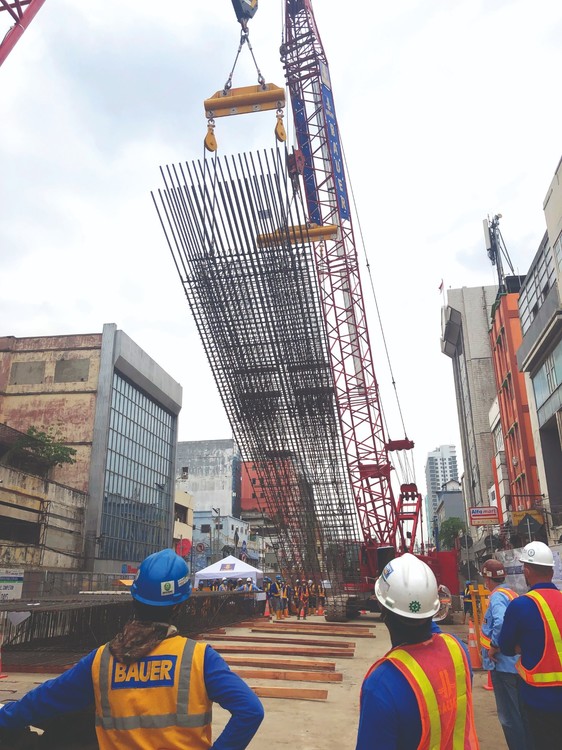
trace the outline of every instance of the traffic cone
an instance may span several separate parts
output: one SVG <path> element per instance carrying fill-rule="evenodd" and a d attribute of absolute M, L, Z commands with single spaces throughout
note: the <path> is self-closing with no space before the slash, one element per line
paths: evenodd
<path fill-rule="evenodd" d="M 269 605 L 269 601 L 266 597 L 266 603 L 264 613 L 264 617 L 270 617 L 270 610 Z"/>
<path fill-rule="evenodd" d="M 324 614 L 324 610 L 322 604 L 320 603 L 318 607 L 318 614 L 319 616 L 323 616 Z"/>
<path fill-rule="evenodd" d="M 488 671 L 488 675 L 487 684 L 483 685 L 483 689 L 490 691 L 493 691 L 493 686 L 491 678 L 491 671 Z"/>
<path fill-rule="evenodd" d="M 468 641 L 468 646 L 472 669 L 482 669 L 481 657 L 479 652 L 473 620 L 469 618 Z"/>

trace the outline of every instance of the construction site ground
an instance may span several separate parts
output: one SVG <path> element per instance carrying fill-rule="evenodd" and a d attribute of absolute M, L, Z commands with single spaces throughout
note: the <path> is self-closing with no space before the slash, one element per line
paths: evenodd
<path fill-rule="evenodd" d="M 338 750 L 355 747 L 359 710 L 359 697 L 363 677 L 372 663 L 383 655 L 390 647 L 388 632 L 376 615 L 366 614 L 353 622 L 341 625 L 327 624 L 323 617 L 310 616 L 305 623 L 293 617 L 278 624 L 263 619 L 201 636 L 213 645 L 259 694 L 265 709 L 265 720 L 249 747 L 273 750 L 297 747 L 301 750 Z M 482 750 L 503 750 L 507 747 L 497 717 L 493 692 L 483 689 L 487 682 L 487 673 L 477 669 L 474 675 L 474 707 L 477 732 Z M 3 671 L 9 675 L 0 681 L 0 701 L 16 699 L 55 674 L 10 671 L 10 663 L 5 663 Z M 217 737 L 230 715 L 216 705 L 213 710 L 213 736 Z M 467 641 L 468 626 L 458 623 L 442 626 L 446 630 Z M 31 669 L 32 663 L 27 653 L 22 668 Z M 18 668 L 16 655 L 10 657 L 14 669 Z M 76 659 L 67 655 L 66 664 Z M 37 664 L 44 663 L 37 653 Z M 296 625 L 301 632 L 294 632 Z M 59 662 L 65 664 L 64 656 Z M 268 697 L 272 694 L 283 697 Z"/>

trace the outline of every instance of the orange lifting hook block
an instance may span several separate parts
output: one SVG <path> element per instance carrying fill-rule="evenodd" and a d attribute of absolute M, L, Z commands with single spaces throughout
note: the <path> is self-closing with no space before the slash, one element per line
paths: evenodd
<path fill-rule="evenodd" d="M 273 84 L 263 84 L 218 91 L 211 97 L 204 102 L 206 116 L 209 121 L 207 135 L 205 139 L 205 147 L 210 151 L 216 151 L 217 145 L 214 136 L 214 118 L 272 110 L 277 110 L 277 123 L 275 129 L 276 138 L 280 141 L 286 141 L 286 135 L 282 120 L 282 110 L 285 105 L 285 90 Z"/>

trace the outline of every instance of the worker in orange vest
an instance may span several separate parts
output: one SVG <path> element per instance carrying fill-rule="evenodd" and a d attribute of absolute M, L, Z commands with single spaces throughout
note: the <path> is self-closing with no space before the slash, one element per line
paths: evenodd
<path fill-rule="evenodd" d="M 457 747 L 463 750 L 477 750 L 479 746 L 474 723 L 470 670 L 466 653 L 457 640 L 446 633 L 432 633 L 432 618 L 440 609 L 437 581 L 429 566 L 413 555 L 407 553 L 388 563 L 375 584 L 375 594 L 381 606 L 381 616 L 389 631 L 393 648 L 371 667 L 364 680 L 361 692 L 357 750 L 389 750 L 399 748 L 415 748 L 419 750 L 450 750 Z"/>
<path fill-rule="evenodd" d="M 533 541 L 526 545 L 519 559 L 523 564 L 523 572 L 529 591 L 510 602 L 505 612 L 498 645 L 503 654 L 510 656 L 520 653 L 521 657 L 516 666 L 521 679 L 519 687 L 522 702 L 536 750 L 553 747 L 559 742 L 562 735 L 562 593 L 552 581 L 554 569 L 554 558 L 552 550 L 543 542 Z M 499 649 L 490 649 L 490 654 L 495 655 Z"/>
<path fill-rule="evenodd" d="M 488 559 L 482 567 L 481 572 L 486 587 L 490 593 L 488 605 L 480 631 L 480 644 L 482 651 L 482 665 L 489 673 L 494 692 L 498 716 L 509 750 L 528 750 L 532 745 L 518 688 L 519 679 L 517 673 L 518 656 L 507 656 L 496 650 L 506 610 L 510 602 L 517 597 L 517 593 L 505 585 L 506 571 L 503 563 L 495 559 Z"/>

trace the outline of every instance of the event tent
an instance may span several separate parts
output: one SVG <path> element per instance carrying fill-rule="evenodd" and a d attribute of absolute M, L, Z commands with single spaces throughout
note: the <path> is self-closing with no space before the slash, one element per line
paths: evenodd
<path fill-rule="evenodd" d="M 263 577 L 264 572 L 233 556 L 229 556 L 195 573 L 195 586 L 197 586 L 200 580 L 204 580 L 240 578 L 244 579 L 251 577 L 254 584 L 257 584 L 257 578 Z"/>

